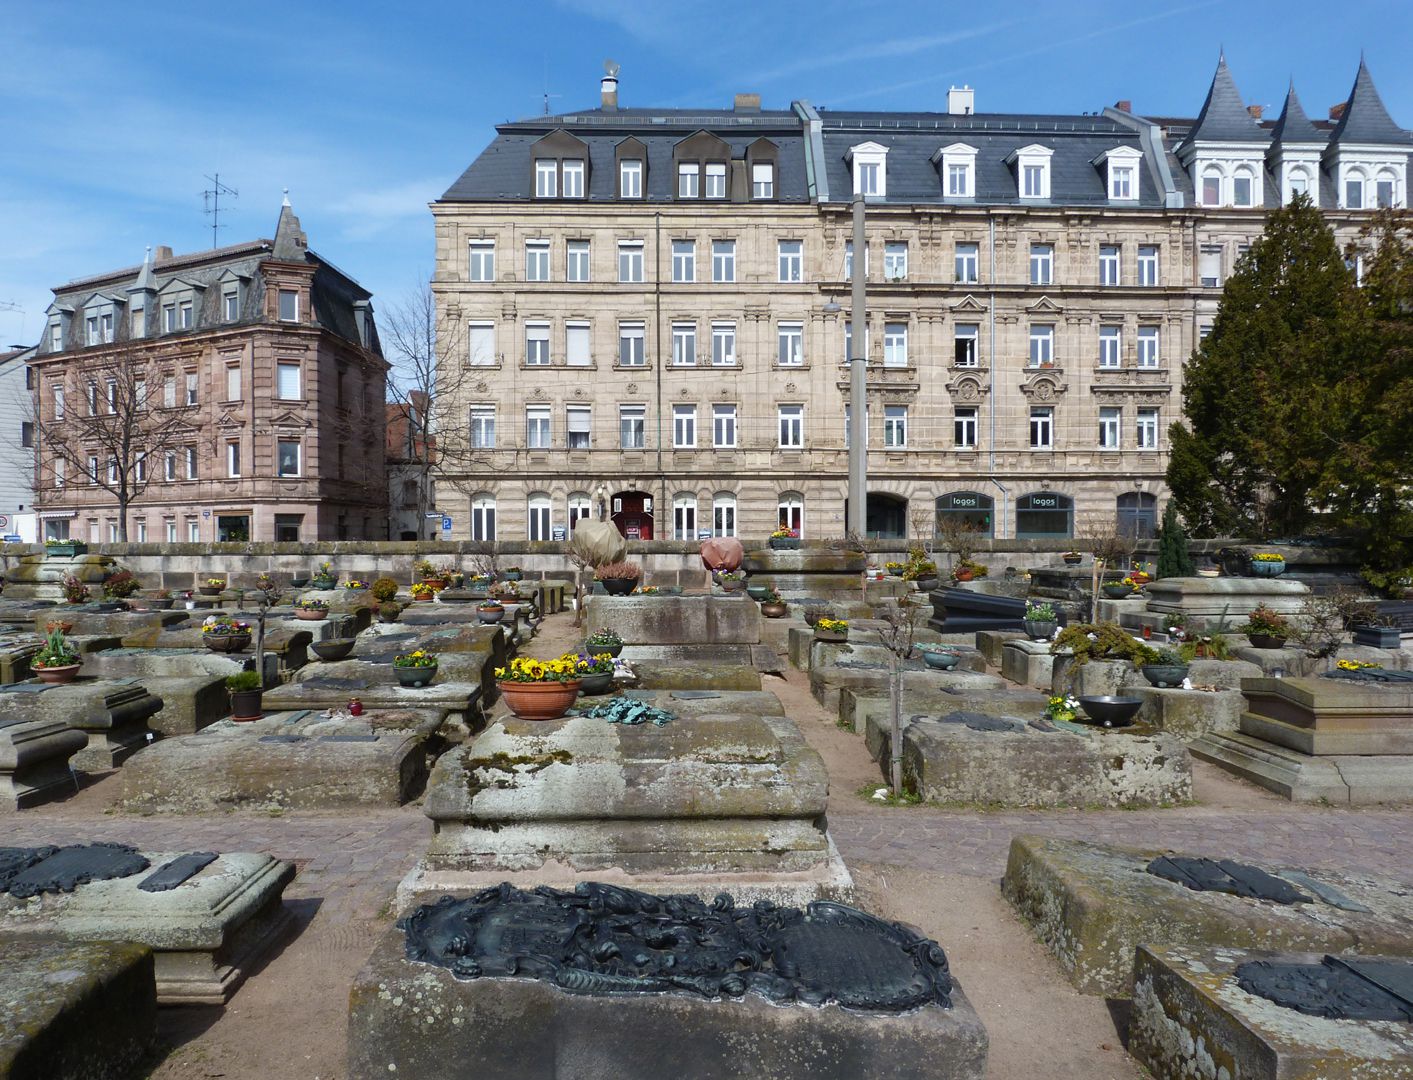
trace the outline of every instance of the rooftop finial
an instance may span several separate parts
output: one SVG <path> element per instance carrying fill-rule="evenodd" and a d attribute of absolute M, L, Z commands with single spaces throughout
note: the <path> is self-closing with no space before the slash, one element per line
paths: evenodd
<path fill-rule="evenodd" d="M 282 189 L 283 195 L 282 206 L 287 207 L 291 205 L 289 198 L 289 189 L 286 187 Z"/>

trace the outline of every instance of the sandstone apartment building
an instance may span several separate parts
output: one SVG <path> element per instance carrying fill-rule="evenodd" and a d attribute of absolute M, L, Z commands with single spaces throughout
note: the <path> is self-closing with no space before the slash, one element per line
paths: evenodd
<path fill-rule="evenodd" d="M 381 354 L 369 292 L 313 251 L 286 199 L 273 238 L 178 256 L 161 247 L 137 267 L 77 280 L 55 289 L 42 342 L 32 360 L 38 434 L 37 502 L 43 536 L 111 542 L 122 534 L 116 490 L 137 491 L 128 511 L 127 538 L 132 542 L 291 541 L 387 538 L 388 490 L 384 472 L 386 363 Z M 131 452 L 121 450 L 123 432 L 130 432 Z"/>
<path fill-rule="evenodd" d="M 438 245 L 434 286 L 452 404 L 442 403 L 440 440 L 468 442 L 467 464 L 439 481 L 440 510 L 452 516 L 457 538 L 555 539 L 603 501 L 628 537 L 762 536 L 783 523 L 813 538 L 844 534 L 847 444 L 851 199 L 862 191 L 867 214 L 869 533 L 912 536 L 950 515 L 997 537 L 1065 537 L 1092 520 L 1148 532 L 1162 507 L 1169 426 L 1180 414 L 1183 363 L 1212 324 L 1224 279 L 1262 227 L 1266 210 L 1307 191 L 1349 244 L 1376 205 L 1406 206 L 1410 135 L 1391 120 L 1362 62 L 1349 99 L 1313 123 L 1291 88 L 1274 122 L 1243 102 L 1224 59 L 1196 118 L 1146 117 L 1126 102 L 1087 115 L 977 113 L 972 88 L 952 89 L 945 111 L 907 113 L 761 108 L 758 96 L 739 95 L 732 110 L 620 108 L 616 76 L 604 78 L 600 108 L 509 123 L 432 208 Z"/>

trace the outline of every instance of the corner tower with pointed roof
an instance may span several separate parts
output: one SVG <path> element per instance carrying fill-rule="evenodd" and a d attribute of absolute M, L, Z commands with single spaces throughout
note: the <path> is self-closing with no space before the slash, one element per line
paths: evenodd
<path fill-rule="evenodd" d="M 1288 204 L 1297 194 L 1307 194 L 1319 205 L 1320 158 L 1325 146 L 1325 138 L 1313 125 L 1300 104 L 1292 79 L 1279 118 L 1270 133 L 1271 142 L 1267 154 L 1268 165 L 1280 192 L 1282 205 Z"/>
<path fill-rule="evenodd" d="M 1363 57 L 1349 97 L 1330 136 L 1323 161 L 1334 183 L 1337 205 L 1342 209 L 1369 209 L 1382 206 L 1406 207 L 1409 158 L 1413 148 L 1413 136 L 1394 122 L 1381 100 Z"/>
<path fill-rule="evenodd" d="M 1222 54 L 1198 118 L 1175 151 L 1180 163 L 1189 171 L 1198 206 L 1206 207 L 1260 208 L 1264 203 L 1264 160 L 1269 138 L 1245 107 L 1225 59 Z"/>

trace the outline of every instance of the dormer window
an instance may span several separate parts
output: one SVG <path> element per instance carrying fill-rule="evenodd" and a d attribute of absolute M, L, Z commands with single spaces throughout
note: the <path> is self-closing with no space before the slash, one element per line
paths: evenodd
<path fill-rule="evenodd" d="M 677 193 L 679 198 L 695 198 L 699 197 L 700 172 L 698 163 L 683 163 L 678 166 L 678 188 Z"/>
<path fill-rule="evenodd" d="M 752 169 L 752 199 L 772 199 L 774 195 L 774 165 L 768 162 L 754 163 Z"/>
<path fill-rule="evenodd" d="M 535 174 L 536 198 L 554 198 L 558 196 L 558 162 L 553 159 L 536 159 L 535 164 Z"/>
<path fill-rule="evenodd" d="M 775 198 L 779 179 L 779 151 L 777 145 L 770 140 L 762 137 L 756 140 L 747 147 L 745 156 L 747 169 L 750 179 L 752 200 L 769 200 Z"/>
<path fill-rule="evenodd" d="M 1288 176 L 1286 198 L 1287 204 L 1298 195 L 1310 193 L 1310 175 L 1304 168 L 1292 168 Z"/>
<path fill-rule="evenodd" d="M 297 322 L 299 318 L 299 293 L 295 290 L 281 288 L 278 292 L 278 312 L 279 320 L 283 322 Z"/>
<path fill-rule="evenodd" d="M 146 317 L 145 307 L 141 305 L 133 306 L 131 313 L 130 338 L 137 339 L 146 336 Z"/>
<path fill-rule="evenodd" d="M 223 288 L 222 297 L 222 321 L 229 323 L 237 320 L 239 313 L 239 291 L 236 285 L 228 285 Z"/>
<path fill-rule="evenodd" d="M 1213 207 L 1220 206 L 1222 202 L 1222 180 L 1220 172 L 1215 169 L 1208 169 L 1202 174 L 1201 191 L 1201 201 L 1203 206 Z"/>
<path fill-rule="evenodd" d="M 178 303 L 178 324 L 181 329 L 190 329 L 194 324 L 194 306 L 192 300 L 183 300 Z"/>
<path fill-rule="evenodd" d="M 1399 205 L 1396 176 L 1394 172 L 1388 169 L 1380 171 L 1375 180 L 1375 205 L 1379 208 L 1393 208 Z"/>
<path fill-rule="evenodd" d="M 710 162 L 705 165 L 705 182 L 704 197 L 710 199 L 726 199 L 726 174 L 727 170 L 725 162 Z"/>
<path fill-rule="evenodd" d="M 63 348 L 62 335 L 62 324 L 57 320 L 50 324 L 50 352 L 61 352 Z"/>
<path fill-rule="evenodd" d="M 1354 169 L 1346 173 L 1344 183 L 1344 195 L 1343 208 L 1348 209 L 1364 209 L 1365 185 L 1365 177 L 1361 170 Z"/>
<path fill-rule="evenodd" d="M 176 330 L 177 326 L 177 320 L 176 303 L 173 301 L 162 304 L 162 326 L 163 332 L 171 332 Z"/>
<path fill-rule="evenodd" d="M 1139 197 L 1139 168 L 1143 153 L 1133 147 L 1121 146 L 1107 151 L 1094 161 L 1095 165 L 1102 165 L 1106 171 L 1106 190 L 1111 201 L 1136 201 Z"/>
<path fill-rule="evenodd" d="M 940 161 L 943 192 L 947 198 L 975 198 L 975 163 L 977 152 L 976 148 L 963 143 L 957 143 L 942 148 L 933 157 L 934 164 Z"/>
<path fill-rule="evenodd" d="M 568 198 L 582 199 L 585 195 L 585 163 L 583 159 L 565 159 L 562 164 L 563 197 Z"/>
<path fill-rule="evenodd" d="M 1049 199 L 1051 193 L 1050 170 L 1050 159 L 1054 151 L 1038 144 L 1032 144 L 1015 150 L 1006 160 L 1015 165 L 1019 197 L 1023 199 Z"/>
<path fill-rule="evenodd" d="M 98 315 L 88 315 L 85 320 L 85 331 L 86 335 L 85 340 L 86 345 L 92 346 L 102 343 L 99 334 Z"/>
<path fill-rule="evenodd" d="M 887 194 L 886 159 L 889 148 L 875 142 L 867 142 L 850 148 L 847 157 L 853 168 L 853 192 L 868 197 L 884 198 Z"/>
<path fill-rule="evenodd" d="M 639 159 L 629 159 L 619 162 L 619 197 L 626 199 L 639 199 L 643 197 L 643 162 Z"/>
<path fill-rule="evenodd" d="M 1255 179 L 1254 172 L 1246 167 L 1239 167 L 1233 175 L 1232 202 L 1235 207 L 1248 208 L 1255 205 Z"/>

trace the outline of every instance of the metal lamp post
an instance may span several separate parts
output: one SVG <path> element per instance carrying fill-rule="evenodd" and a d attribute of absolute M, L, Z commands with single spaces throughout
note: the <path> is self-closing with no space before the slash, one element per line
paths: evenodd
<path fill-rule="evenodd" d="M 867 254 L 865 234 L 864 195 L 856 193 L 853 200 L 853 244 L 851 336 L 849 363 L 850 367 L 850 412 L 849 427 L 847 532 L 861 538 L 865 535 L 866 522 L 867 452 L 866 370 L 868 352 L 865 301 Z"/>

